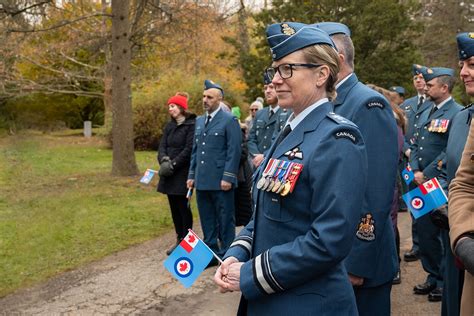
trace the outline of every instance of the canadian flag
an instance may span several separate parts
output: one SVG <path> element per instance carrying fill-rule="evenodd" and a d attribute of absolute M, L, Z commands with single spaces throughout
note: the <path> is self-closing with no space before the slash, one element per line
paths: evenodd
<path fill-rule="evenodd" d="M 189 254 L 199 242 L 199 238 L 191 231 L 189 231 L 185 238 L 181 241 L 180 246 L 184 248 Z"/>
<path fill-rule="evenodd" d="M 440 188 L 440 185 L 437 179 L 435 178 L 432 179 L 423 183 L 420 187 L 421 192 L 426 195 L 427 194 Z"/>

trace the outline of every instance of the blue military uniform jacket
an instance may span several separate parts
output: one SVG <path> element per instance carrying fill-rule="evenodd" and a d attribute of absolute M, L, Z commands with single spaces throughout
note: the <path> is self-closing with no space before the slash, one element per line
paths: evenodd
<path fill-rule="evenodd" d="M 237 175 L 241 153 L 241 145 L 242 139 L 240 126 L 236 119 L 233 115 L 222 110 L 219 110 L 206 128 L 205 123 L 205 116 L 199 116 L 196 120 L 196 124 L 194 142 L 191 157 L 191 161 L 188 178 L 195 180 L 194 187 L 198 190 L 221 190 L 221 180 L 232 183 L 235 188 L 237 185 Z"/>
<path fill-rule="evenodd" d="M 429 179 L 439 176 L 441 172 L 442 164 L 446 157 L 446 147 L 452 123 L 453 117 L 463 108 L 452 99 L 429 116 L 430 112 L 428 109 L 421 114 L 415 142 L 410 158 L 410 165 L 413 171 L 422 171 L 425 177 Z M 445 128 L 442 127 L 446 124 Z"/>
<path fill-rule="evenodd" d="M 428 100 L 422 103 L 418 109 L 418 95 L 404 101 L 400 106 L 405 112 L 407 120 L 407 126 L 403 148 L 403 152 L 405 152 L 409 149 L 413 149 L 413 145 L 415 140 L 416 127 L 418 126 L 418 122 L 421 115 L 425 110 L 431 108 L 432 102 Z"/>
<path fill-rule="evenodd" d="M 346 267 L 349 273 L 364 278 L 363 287 L 374 287 L 388 282 L 392 280 L 398 268 L 398 261 L 396 250 L 394 234 L 390 215 L 397 173 L 398 157 L 399 159 L 397 128 L 393 112 L 387 100 L 380 94 L 361 83 L 355 74 L 351 74 L 349 78 L 337 89 L 337 98 L 334 103 L 334 112 L 354 122 L 359 128 L 363 136 L 366 145 L 368 164 L 368 177 L 364 203 L 361 209 L 353 207 L 352 211 L 358 214 L 361 221 L 370 215 L 374 222 L 374 231 L 372 235 L 367 237 L 359 230 L 354 230 L 354 244 L 350 254 L 345 261 Z"/>
<path fill-rule="evenodd" d="M 343 262 L 352 245 L 359 216 L 354 210 L 361 207 L 366 179 L 367 166 L 366 155 L 362 136 L 354 124 L 331 112 L 333 104 L 326 102 L 310 112 L 278 146 L 273 145 L 262 164 L 266 166 L 270 157 L 303 164 L 303 168 L 292 193 L 285 196 L 253 188 L 253 196 L 256 207 L 252 220 L 240 233 L 224 257 L 234 256 L 243 263 L 240 274 L 240 285 L 243 295 L 248 301 L 248 315 L 357 315 L 357 309 L 353 292 Z M 256 180 L 261 177 L 263 168 L 259 168 Z M 289 153 L 296 148 L 297 154 L 292 157 Z"/>
<path fill-rule="evenodd" d="M 271 118 L 269 118 L 269 114 L 271 107 L 266 107 L 257 112 L 251 129 L 249 135 L 247 145 L 251 156 L 265 153 L 270 147 L 274 138 L 283 128 L 291 112 L 280 107 L 277 112 L 273 114 Z"/>
<path fill-rule="evenodd" d="M 452 126 L 450 131 L 446 148 L 446 163 L 443 164 L 442 170 L 439 181 L 445 192 L 448 192 L 448 186 L 454 177 L 457 170 L 458 169 L 469 131 L 470 124 L 474 116 L 474 106 L 472 105 L 455 115 L 452 121 Z"/>

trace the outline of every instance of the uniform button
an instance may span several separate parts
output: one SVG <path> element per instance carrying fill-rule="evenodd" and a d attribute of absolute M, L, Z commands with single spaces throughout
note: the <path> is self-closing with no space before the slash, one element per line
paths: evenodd
<path fill-rule="evenodd" d="M 205 153 L 203 150 L 202 152 L 203 156 Z"/>
<path fill-rule="evenodd" d="M 421 137 L 422 140 L 424 140 L 424 137 Z"/>
<path fill-rule="evenodd" d="M 425 125 L 424 129 L 426 130 L 427 128 Z"/>
<path fill-rule="evenodd" d="M 219 134 L 216 132 L 215 135 L 216 136 Z"/>
<path fill-rule="evenodd" d="M 204 137 L 205 136 L 208 134 L 204 133 Z"/>
<path fill-rule="evenodd" d="M 268 147 L 264 146 L 262 147 L 265 149 Z"/>
<path fill-rule="evenodd" d="M 414 124 L 414 127 L 417 127 L 417 124 Z"/>
<path fill-rule="evenodd" d="M 423 158 L 418 158 L 419 161 L 423 160 L 421 159 Z"/>
<path fill-rule="evenodd" d="M 202 145 L 205 145 L 205 142 L 203 142 Z"/>
<path fill-rule="evenodd" d="M 416 118 L 419 118 L 419 115 L 416 115 Z"/>
<path fill-rule="evenodd" d="M 268 136 L 264 136 L 264 139 L 268 138 L 266 137 Z"/>
<path fill-rule="evenodd" d="M 204 164 L 204 161 L 201 161 L 201 164 Z"/>
<path fill-rule="evenodd" d="M 420 150 L 423 150 L 423 147 L 420 147 Z"/>

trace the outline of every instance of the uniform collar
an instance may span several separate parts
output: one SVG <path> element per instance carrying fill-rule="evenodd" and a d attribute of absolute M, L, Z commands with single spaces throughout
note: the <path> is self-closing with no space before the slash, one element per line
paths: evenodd
<path fill-rule="evenodd" d="M 209 114 L 210 113 L 206 112 L 206 119 L 210 114 L 211 118 L 211 121 L 215 116 L 221 109 L 219 106 L 216 110 Z"/>
<path fill-rule="evenodd" d="M 445 100 L 440 103 L 441 104 L 436 105 L 436 108 L 439 109 L 440 109 L 447 103 L 451 100 L 452 100 L 452 97 L 451 96 L 449 97 Z"/>
<path fill-rule="evenodd" d="M 353 73 L 353 72 L 349 74 L 343 79 L 338 83 L 336 85 L 336 90 L 345 82 L 346 82 Z"/>
<path fill-rule="evenodd" d="M 324 98 L 319 100 L 310 106 L 308 107 L 296 116 L 294 116 L 294 112 L 291 114 L 285 126 L 289 124 L 292 130 L 294 130 L 301 121 L 303 121 L 306 116 L 319 106 L 329 101 L 328 98 Z"/>

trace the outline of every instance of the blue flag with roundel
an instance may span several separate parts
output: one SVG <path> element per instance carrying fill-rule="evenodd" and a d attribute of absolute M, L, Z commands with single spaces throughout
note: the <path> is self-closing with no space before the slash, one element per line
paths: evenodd
<path fill-rule="evenodd" d="M 425 182 L 402 196 L 407 206 L 410 210 L 415 219 L 420 217 L 430 212 L 430 211 L 447 203 L 448 199 L 436 178 L 430 180 Z"/>
<path fill-rule="evenodd" d="M 169 256 L 164 262 L 165 268 L 179 281 L 187 288 L 191 286 L 207 266 L 213 257 L 213 253 L 203 241 L 190 229 L 187 235 Z"/>
<path fill-rule="evenodd" d="M 409 164 L 408 164 L 406 168 L 402 171 L 402 177 L 406 183 L 407 185 L 413 181 L 414 179 L 414 174 Z"/>
<path fill-rule="evenodd" d="M 142 178 L 141 177 L 140 182 L 145 184 L 149 184 L 153 178 L 155 174 L 159 173 L 158 172 L 152 169 L 147 169 L 144 174 Z"/>

